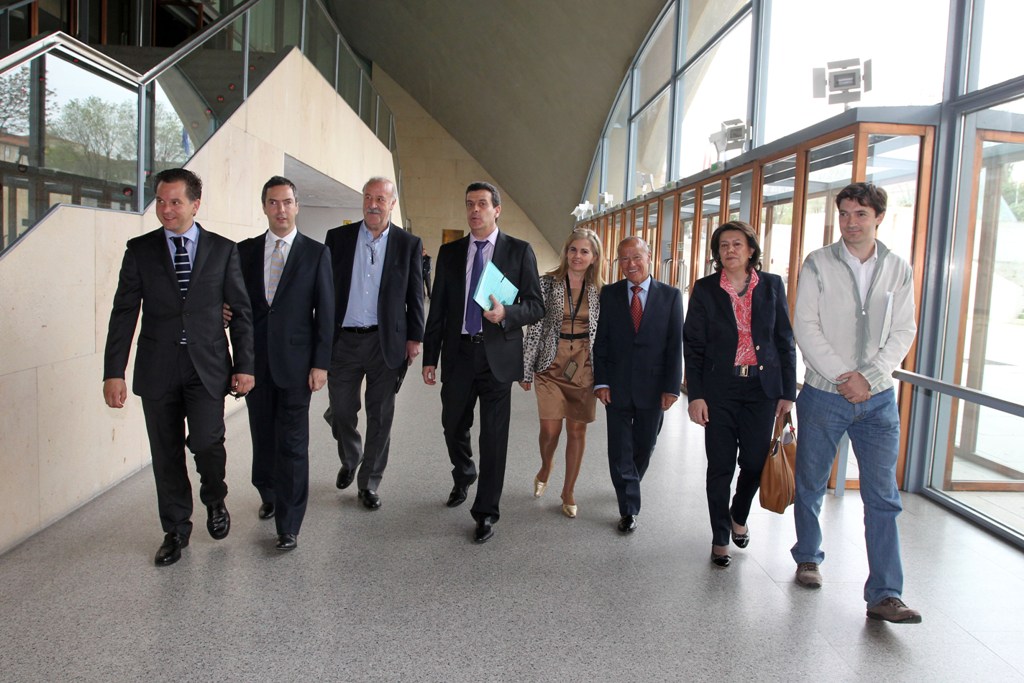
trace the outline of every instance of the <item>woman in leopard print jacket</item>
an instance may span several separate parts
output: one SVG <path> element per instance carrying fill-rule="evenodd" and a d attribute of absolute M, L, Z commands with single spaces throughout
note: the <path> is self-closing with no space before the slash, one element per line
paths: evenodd
<path fill-rule="evenodd" d="M 559 266 L 541 278 L 541 288 L 545 306 L 545 316 L 529 328 L 524 344 L 524 379 L 520 384 L 527 392 L 535 382 L 540 422 L 539 444 L 542 463 L 534 481 L 534 495 L 539 498 L 547 487 L 564 420 L 567 434 L 566 451 L 566 473 L 561 496 L 563 513 L 570 518 L 576 517 L 578 509 L 574 496 L 574 488 L 584 455 L 587 424 L 594 421 L 596 400 L 593 391 L 592 349 L 599 316 L 599 292 L 603 282 L 601 275 L 601 244 L 596 232 L 580 227 L 570 234 L 563 247 Z"/>

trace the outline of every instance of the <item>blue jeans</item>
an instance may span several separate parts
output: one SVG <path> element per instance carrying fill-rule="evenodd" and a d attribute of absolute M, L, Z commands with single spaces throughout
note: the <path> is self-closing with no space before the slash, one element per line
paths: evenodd
<path fill-rule="evenodd" d="M 869 575 L 864 588 L 864 599 L 870 607 L 889 597 L 901 597 L 903 577 L 896 517 L 903 510 L 896 482 L 896 465 L 899 447 L 900 425 L 894 390 L 889 389 L 873 396 L 865 403 L 853 404 L 840 395 L 805 386 L 800 392 L 796 404 L 799 430 L 795 477 L 796 483 L 795 522 L 797 541 L 790 552 L 797 563 L 807 562 L 822 563 L 825 556 L 821 549 L 822 533 L 818 519 L 830 472 L 842 433 L 848 432 L 860 472 L 860 492 L 864 507 L 865 538 L 869 567 Z"/>

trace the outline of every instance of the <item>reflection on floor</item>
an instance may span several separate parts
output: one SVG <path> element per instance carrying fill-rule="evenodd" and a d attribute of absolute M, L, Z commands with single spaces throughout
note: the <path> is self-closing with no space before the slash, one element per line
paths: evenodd
<path fill-rule="evenodd" d="M 273 523 L 257 520 L 258 496 L 248 482 L 248 431 L 244 410 L 228 419 L 230 537 L 216 543 L 204 533 L 205 512 L 198 512 L 192 543 L 176 566 L 156 569 L 151 560 L 161 539 L 151 474 L 147 469 L 0 558 L 0 679 L 13 681 L 216 680 L 222 681 L 737 680 L 1024 680 L 1024 555 L 922 497 L 907 494 L 901 524 L 906 572 L 905 600 L 925 615 L 921 626 L 896 626 L 865 620 L 861 594 L 866 571 L 858 493 L 824 501 L 825 585 L 817 592 L 794 585 L 792 511 L 782 517 L 756 509 L 750 520 L 752 542 L 725 571 L 712 566 L 704 490 L 702 437 L 679 403 L 669 412 L 657 453 L 644 482 L 644 504 L 637 533 L 623 538 L 614 530 L 617 513 L 606 465 L 603 414 L 592 427 L 577 496 L 579 519 L 560 515 L 558 469 L 544 498 L 532 498 L 532 479 L 538 465 L 534 396 L 514 388 L 512 441 L 500 522 L 493 541 L 472 545 L 468 505 L 452 510 L 444 506 L 451 483 L 440 427 L 438 390 L 425 387 L 413 371 L 401 393 L 380 511 L 363 510 L 353 490 L 337 491 L 335 446 L 322 419 L 326 395 L 314 397 L 312 481 L 309 512 L 296 551 L 286 554 L 273 550 Z"/>

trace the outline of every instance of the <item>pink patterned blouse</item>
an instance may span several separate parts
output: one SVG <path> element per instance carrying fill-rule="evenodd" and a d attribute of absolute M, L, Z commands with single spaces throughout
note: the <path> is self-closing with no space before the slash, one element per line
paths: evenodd
<path fill-rule="evenodd" d="M 734 365 L 754 365 L 758 363 L 751 332 L 751 318 L 752 294 L 759 280 L 756 270 L 751 270 L 749 283 L 742 298 L 736 292 L 724 271 L 721 272 L 720 286 L 729 294 L 737 324 L 738 334 L 738 343 Z"/>

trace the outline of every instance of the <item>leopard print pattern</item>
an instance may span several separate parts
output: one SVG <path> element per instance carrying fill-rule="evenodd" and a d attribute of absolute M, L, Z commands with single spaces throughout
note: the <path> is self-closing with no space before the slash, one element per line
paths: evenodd
<path fill-rule="evenodd" d="M 540 279 L 542 297 L 544 301 L 545 314 L 540 321 L 529 326 L 524 342 L 524 373 L 523 382 L 533 382 L 535 373 L 545 371 L 554 360 L 564 312 L 565 288 L 565 280 L 557 280 L 546 274 Z M 599 318 L 599 290 L 592 285 L 587 285 L 587 299 L 589 316 L 588 327 L 590 345 L 587 351 L 592 354 Z"/>

